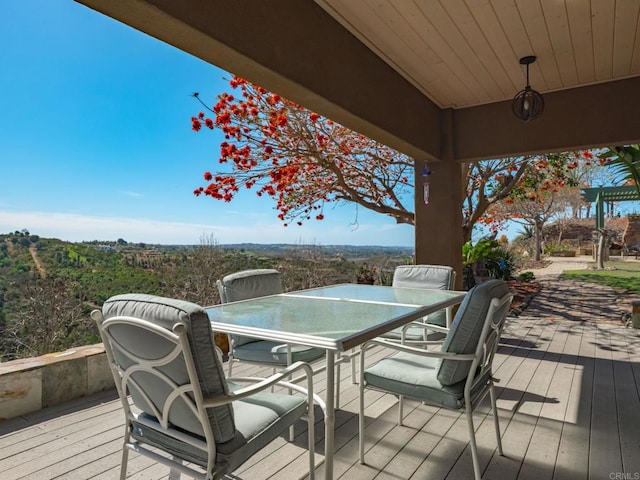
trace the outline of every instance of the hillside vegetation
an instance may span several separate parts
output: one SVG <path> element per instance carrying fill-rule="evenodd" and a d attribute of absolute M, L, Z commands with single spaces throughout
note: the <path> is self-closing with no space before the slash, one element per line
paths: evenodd
<path fill-rule="evenodd" d="M 390 273 L 396 265 L 407 262 L 413 252 L 408 248 L 333 246 L 327 247 L 295 245 L 254 245 L 220 246 L 212 239 L 203 239 L 198 246 L 151 246 L 143 244 L 130 244 L 121 239 L 116 242 L 95 242 L 73 243 L 41 237 L 23 231 L 0 235 L 0 361 L 58 351 L 74 346 L 100 342 L 97 329 L 89 317 L 91 310 L 100 307 L 109 296 L 123 293 L 140 292 L 175 297 L 206 305 L 220 303 L 215 280 L 235 271 L 252 268 L 275 268 L 281 272 L 286 291 L 357 280 L 357 272 L 364 261 Z"/>

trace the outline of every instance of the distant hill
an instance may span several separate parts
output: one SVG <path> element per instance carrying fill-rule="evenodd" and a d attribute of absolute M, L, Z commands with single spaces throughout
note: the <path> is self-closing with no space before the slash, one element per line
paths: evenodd
<path fill-rule="evenodd" d="M 277 268 L 281 273 L 285 291 L 338 283 L 354 282 L 362 262 L 378 268 L 386 282 L 396 265 L 412 261 L 413 248 L 401 247 L 334 245 L 329 246 L 278 244 L 184 245 L 158 245 L 128 242 L 123 239 L 74 243 L 51 238 L 43 238 L 25 230 L 0 235 L 0 360 L 40 354 L 99 341 L 95 326 L 88 316 L 93 308 L 99 308 L 106 299 L 116 294 L 136 292 L 163 295 L 208 305 L 220 302 L 215 280 L 233 272 L 253 268 Z"/>
<path fill-rule="evenodd" d="M 548 240 L 555 241 L 559 239 L 570 243 L 577 247 L 591 244 L 597 237 L 597 232 L 595 224 L 595 219 L 573 219 L 558 221 L 545 227 L 545 234 Z M 624 232 L 628 222 L 627 217 L 614 217 L 605 219 L 605 225 L 613 245 L 621 245 Z"/>

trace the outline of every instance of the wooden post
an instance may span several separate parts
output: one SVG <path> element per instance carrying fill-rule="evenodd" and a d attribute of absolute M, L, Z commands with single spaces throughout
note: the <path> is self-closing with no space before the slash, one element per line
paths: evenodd
<path fill-rule="evenodd" d="M 640 329 L 640 300 L 636 300 L 631 302 L 632 308 L 632 312 L 631 316 L 632 326 L 633 328 Z"/>

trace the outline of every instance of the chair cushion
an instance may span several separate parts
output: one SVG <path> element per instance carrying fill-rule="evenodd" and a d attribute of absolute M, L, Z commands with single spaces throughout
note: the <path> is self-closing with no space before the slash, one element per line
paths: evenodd
<path fill-rule="evenodd" d="M 364 377 L 367 386 L 380 389 L 423 401 L 431 405 L 442 406 L 453 409 L 460 409 L 464 404 L 464 381 L 452 386 L 442 385 L 437 378 L 437 371 L 439 367 L 439 360 L 432 357 L 425 357 L 403 352 L 399 352 L 378 362 L 365 370 Z"/>
<path fill-rule="evenodd" d="M 225 458 L 231 472 L 246 460 L 281 434 L 306 413 L 307 405 L 306 398 L 300 395 L 291 395 L 266 392 L 261 392 L 238 402 L 233 402 L 238 436 L 225 444 L 217 444 L 218 456 Z M 241 449 L 237 449 L 238 442 L 246 442 L 246 446 Z"/>
<path fill-rule="evenodd" d="M 249 458 L 280 435 L 306 412 L 307 404 L 305 398 L 299 395 L 290 395 L 265 392 L 261 392 L 255 395 L 233 403 L 233 408 L 236 420 L 236 432 L 233 438 L 223 443 L 216 443 L 217 454 L 215 462 L 218 471 L 214 479 L 227 472 L 233 471 Z M 184 459 L 205 467 L 207 463 L 206 453 L 191 445 L 167 436 L 160 432 L 135 421 L 132 426 L 132 436 L 138 441 L 161 448 Z M 239 387 L 229 382 L 229 388 L 234 391 Z M 156 421 L 152 416 L 146 415 L 146 419 Z"/>
<path fill-rule="evenodd" d="M 477 285 L 468 292 L 455 316 L 446 339 L 441 348 L 442 352 L 453 352 L 463 354 L 471 354 L 475 353 L 491 302 L 495 298 L 500 298 L 509 293 L 509 287 L 504 281 L 493 279 Z M 442 385 L 452 386 L 466 379 L 472 362 L 466 361 L 442 360 L 437 374 L 437 378 Z"/>
<path fill-rule="evenodd" d="M 399 352 L 380 361 L 371 367 L 365 370 L 364 379 L 368 386 L 412 398 L 434 406 L 459 409 L 465 406 L 464 395 L 465 380 L 449 386 L 443 385 L 437 380 L 438 359 L 403 352 Z M 475 402 L 478 397 L 484 393 L 490 384 L 490 371 L 476 379 L 471 391 L 471 402 Z"/>
<path fill-rule="evenodd" d="M 104 303 L 102 311 L 105 320 L 117 316 L 127 316 L 143 319 L 170 330 L 179 322 L 185 326 L 192 355 L 203 396 L 206 397 L 228 392 L 227 385 L 221 364 L 215 352 L 211 329 L 208 316 L 202 307 L 190 302 L 144 294 L 126 294 L 112 297 Z M 156 358 L 167 352 L 167 345 L 159 342 L 157 335 L 149 334 L 147 339 L 142 330 L 136 328 L 135 333 L 129 328 L 123 328 L 117 340 L 129 345 L 134 344 L 138 355 L 149 359 Z M 234 423 L 233 410 L 230 405 L 206 409 L 214 436 L 217 442 L 225 442 L 234 438 L 236 431 Z M 200 422 L 184 403 L 176 403 L 176 410 L 171 412 L 169 418 L 171 423 L 185 430 L 200 436 L 204 435 Z M 147 374 L 140 376 L 139 381 L 146 384 L 156 405 L 162 406 L 170 391 L 167 385 Z M 184 361 L 174 361 L 163 370 L 178 384 L 186 384 L 189 380 Z M 153 412 L 141 394 L 134 387 L 130 392 L 136 406 L 152 416 Z M 118 348 L 114 346 L 114 355 L 118 355 Z"/>
<path fill-rule="evenodd" d="M 239 301 L 254 298 L 282 293 L 283 291 L 280 274 L 277 270 L 271 269 L 253 269 L 233 273 L 225 276 L 218 284 L 222 303 Z M 258 339 L 233 335 L 232 342 L 234 347 L 258 341 Z"/>
<path fill-rule="evenodd" d="M 256 269 L 237 272 L 227 275 L 222 280 L 222 284 L 224 291 L 224 302 L 232 302 L 281 293 L 283 292 L 280 276 L 278 270 L 268 269 Z"/>
<path fill-rule="evenodd" d="M 393 284 L 396 287 L 450 290 L 454 288 L 454 281 L 455 277 L 453 268 L 449 266 L 431 265 L 399 265 L 394 269 Z M 446 326 L 446 314 L 445 309 L 428 315 L 427 322 L 440 326 Z"/>
<path fill-rule="evenodd" d="M 448 290 L 453 288 L 453 268 L 449 266 L 429 265 L 399 265 L 394 269 L 393 286 L 411 288 L 430 288 L 435 289 Z"/>
<path fill-rule="evenodd" d="M 257 341 L 243 344 L 234 348 L 234 358 L 240 360 L 248 361 L 258 363 L 278 365 L 283 366 L 287 366 L 287 345 L 280 342 L 259 340 Z M 325 350 L 301 345 L 291 345 L 292 359 L 292 363 L 297 361 L 310 362 L 325 356 Z"/>

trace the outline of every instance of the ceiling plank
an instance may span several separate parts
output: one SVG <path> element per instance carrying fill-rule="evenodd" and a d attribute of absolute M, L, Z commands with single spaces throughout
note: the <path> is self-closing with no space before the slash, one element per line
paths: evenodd
<path fill-rule="evenodd" d="M 493 3 L 494 9 L 502 27 L 508 38 L 517 59 L 536 53 L 526 32 L 526 29 L 514 0 L 495 0 Z M 538 66 L 535 63 L 530 69 L 530 82 L 535 85 L 537 89 L 543 91 L 548 89 L 545 79 L 542 75 Z M 524 80 L 524 69 L 518 65 L 520 70 Z"/>
<path fill-rule="evenodd" d="M 453 55 L 450 59 L 445 57 L 445 61 L 455 66 L 458 76 L 466 78 L 474 82 L 474 91 L 478 97 L 485 94 L 484 102 L 493 101 L 503 98 L 504 93 L 490 73 L 487 63 L 491 61 L 490 56 L 494 56 L 490 49 L 486 48 L 488 57 L 480 60 L 478 54 L 472 46 L 472 42 L 477 47 L 486 46 L 486 40 L 479 30 L 468 10 L 464 4 L 460 4 L 457 0 L 448 0 L 447 4 L 450 8 L 454 5 L 461 6 L 455 13 L 455 23 L 452 18 L 451 12 L 444 8 L 442 3 L 438 0 L 427 0 L 419 6 L 426 20 L 428 14 L 428 20 L 444 43 L 449 46 Z M 469 36 L 473 37 L 470 42 Z"/>
<path fill-rule="evenodd" d="M 511 85 L 511 91 L 508 96 L 512 96 L 524 86 L 524 81 L 521 68 L 518 62 L 519 58 L 514 51 L 501 24 L 496 15 L 494 8 L 489 0 L 466 0 L 467 5 L 473 13 L 475 19 L 496 56 L 502 65 L 502 69 L 509 78 Z"/>
<path fill-rule="evenodd" d="M 615 2 L 592 1 L 592 19 L 593 41 L 594 56 L 595 76 L 596 81 L 604 81 L 610 79 L 613 73 L 613 50 L 614 46 Z"/>
<path fill-rule="evenodd" d="M 499 100 L 507 96 L 512 96 L 515 90 L 515 86 L 511 81 L 492 46 L 488 40 L 486 33 L 480 26 L 478 20 L 475 16 L 475 12 L 470 9 L 463 0 L 447 0 L 440 2 L 450 18 L 455 20 L 456 27 L 462 38 L 464 38 L 468 47 L 472 53 L 477 65 L 473 65 L 474 69 L 482 68 L 487 74 L 499 92 L 493 95 L 494 100 Z M 468 62 L 467 66 L 471 68 L 472 64 Z"/>
<path fill-rule="evenodd" d="M 625 77 L 633 73 L 640 73 L 640 71 L 632 72 L 632 63 L 638 17 L 640 10 L 640 3 L 636 0 L 617 0 L 616 4 L 615 15 L 614 45 L 613 52 L 613 78 Z"/>
<path fill-rule="evenodd" d="M 637 50 L 640 1 L 634 0 L 315 0 L 319 5 L 332 5 L 333 15 L 358 37 L 360 29 L 366 28 L 367 34 L 363 41 L 442 108 L 462 108 L 484 103 L 509 99 L 519 89 L 525 69 L 518 64 L 518 59 L 526 55 L 537 55 L 537 60 L 530 68 L 530 84 L 538 91 L 546 93 L 640 74 L 634 67 L 639 62 Z"/>
<path fill-rule="evenodd" d="M 537 61 L 531 68 L 533 73 L 539 68 L 545 80 L 547 90 L 554 90 L 562 88 L 563 86 L 544 15 L 539 0 L 515 0 L 521 17 L 527 19 L 524 23 L 525 28 L 533 49 L 532 53 L 537 56 Z"/>
<path fill-rule="evenodd" d="M 593 38 L 591 24 L 591 13 L 590 2 L 584 1 L 566 2 L 567 14 L 569 22 L 569 29 L 573 45 L 574 59 L 578 77 L 578 82 L 583 83 L 590 83 L 595 81 L 594 59 L 593 46 Z"/>
<path fill-rule="evenodd" d="M 578 77 L 575 65 L 574 54 L 569 27 L 569 23 L 564 3 L 559 2 L 556 0 L 542 0 L 542 7 L 550 38 L 557 67 L 559 71 L 562 84 L 562 87 L 569 87 L 577 85 L 578 81 Z"/>
<path fill-rule="evenodd" d="M 435 22 L 425 16 L 424 5 L 419 6 L 412 2 L 405 2 L 403 11 L 408 24 L 417 32 L 424 42 L 430 46 L 438 56 L 440 61 L 448 65 L 451 69 L 456 78 L 462 82 L 472 95 L 474 104 L 481 104 L 491 101 L 491 96 L 472 74 L 466 66 L 464 62 L 458 55 L 453 47 L 442 35 Z M 459 107 L 461 103 L 457 103 L 452 107 Z"/>

